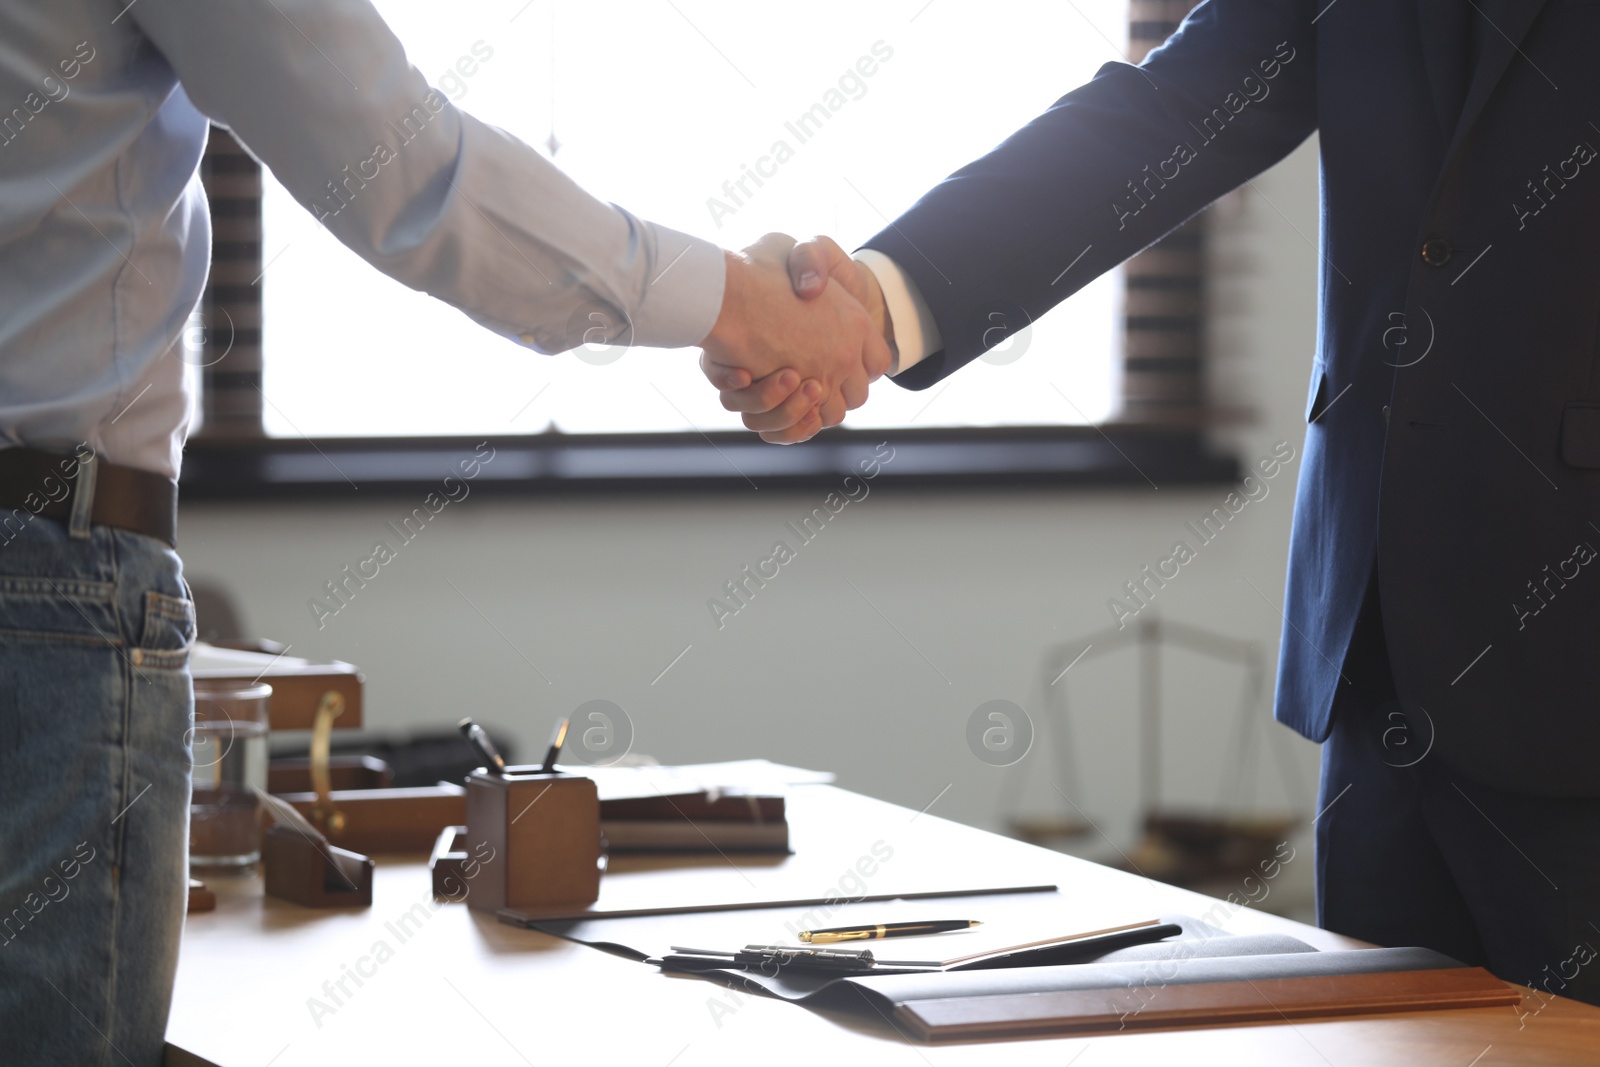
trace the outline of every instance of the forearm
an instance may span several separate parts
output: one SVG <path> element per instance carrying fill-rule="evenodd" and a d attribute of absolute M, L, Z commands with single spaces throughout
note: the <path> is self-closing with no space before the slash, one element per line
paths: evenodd
<path fill-rule="evenodd" d="M 1267 0 L 1210 0 L 1141 68 L 1113 63 L 985 156 L 958 171 L 865 245 L 892 258 L 910 276 L 932 310 L 944 348 L 899 377 L 900 384 L 927 386 L 975 357 L 1177 225 L 1214 199 L 1274 163 L 1310 134 L 1315 122 L 1315 75 L 1310 4 Z M 1219 108 L 1227 118 L 1205 121 Z"/>
<path fill-rule="evenodd" d="M 602 338 L 591 331 L 598 322 L 607 341 L 675 347 L 695 344 L 710 329 L 722 300 L 723 268 L 715 245 L 640 220 L 589 195 L 530 147 L 458 110 L 410 65 L 401 46 L 366 0 L 266 0 L 222 5 L 210 0 L 142 0 L 129 14 L 169 61 L 200 111 L 228 126 L 326 228 L 373 265 L 408 285 L 452 303 L 489 328 L 524 345 L 552 352 Z"/>

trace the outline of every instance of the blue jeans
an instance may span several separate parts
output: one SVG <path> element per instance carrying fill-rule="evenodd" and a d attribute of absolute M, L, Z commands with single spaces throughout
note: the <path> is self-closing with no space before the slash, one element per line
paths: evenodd
<path fill-rule="evenodd" d="M 186 902 L 192 696 L 187 661 L 195 623 L 176 553 L 156 540 L 99 525 L 72 536 L 64 524 L 39 517 L 0 545 L 0 1064 L 159 1065 Z"/>

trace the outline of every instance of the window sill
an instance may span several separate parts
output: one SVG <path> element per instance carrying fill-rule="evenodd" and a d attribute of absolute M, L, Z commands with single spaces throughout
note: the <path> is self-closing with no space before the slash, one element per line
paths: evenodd
<path fill-rule="evenodd" d="M 743 433 L 594 436 L 555 434 L 483 437 L 194 439 L 186 449 L 181 485 L 182 501 L 337 498 L 358 490 L 364 495 L 411 495 L 435 490 L 483 445 L 493 449 L 492 460 L 478 467 L 473 490 L 510 495 L 707 492 L 831 488 L 876 457 L 882 465 L 875 482 L 928 489 L 1130 487 L 1232 483 L 1240 476 L 1236 459 L 1210 451 L 1199 431 L 1108 425 L 1101 427 L 1027 427 L 909 431 L 833 430 L 800 447 L 776 447 Z M 875 451 L 885 441 L 894 449 L 888 463 Z"/>

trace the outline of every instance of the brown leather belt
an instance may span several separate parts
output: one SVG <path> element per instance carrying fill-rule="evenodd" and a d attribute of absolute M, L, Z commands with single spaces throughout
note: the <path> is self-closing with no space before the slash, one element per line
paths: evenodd
<path fill-rule="evenodd" d="M 25 514 L 69 523 L 79 494 L 82 463 L 78 456 L 54 453 L 25 447 L 0 448 L 0 525 L 13 527 Z M 89 522 L 93 525 L 105 525 L 153 537 L 175 548 L 176 540 L 177 486 L 173 479 L 151 472 L 96 460 Z"/>

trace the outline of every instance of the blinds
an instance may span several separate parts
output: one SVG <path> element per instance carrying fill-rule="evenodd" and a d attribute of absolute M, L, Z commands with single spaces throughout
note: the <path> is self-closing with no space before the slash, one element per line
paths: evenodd
<path fill-rule="evenodd" d="M 1206 420 L 1203 370 L 1205 214 L 1200 214 L 1125 264 L 1124 273 L 1125 335 L 1122 422 L 1196 427 Z M 1129 61 L 1138 64 L 1173 32 L 1198 0 L 1129 0 Z"/>
<path fill-rule="evenodd" d="M 191 334 L 199 344 L 186 346 L 187 358 L 201 367 L 201 424 L 193 436 L 201 440 L 263 437 L 261 274 L 263 269 L 261 205 L 262 183 L 260 166 L 223 127 L 212 126 L 200 173 L 208 198 L 213 231 L 210 272 Z"/>

